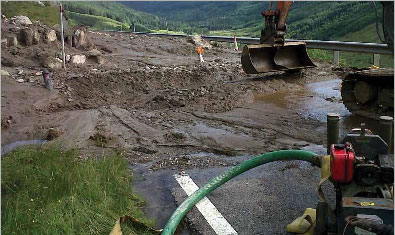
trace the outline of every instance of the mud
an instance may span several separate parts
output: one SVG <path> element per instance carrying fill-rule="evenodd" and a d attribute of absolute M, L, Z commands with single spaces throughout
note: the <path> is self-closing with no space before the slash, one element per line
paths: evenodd
<path fill-rule="evenodd" d="M 7 47 L 2 45 L 2 70 L 8 71 L 10 75 L 1 77 L 2 107 L 2 146 L 22 140 L 45 139 L 50 127 L 60 130 L 61 135 L 45 144 L 55 144 L 61 147 L 79 149 L 84 156 L 107 154 L 113 152 L 122 154 L 128 158 L 131 168 L 137 171 L 136 186 L 150 203 L 159 202 L 158 208 L 170 203 L 174 205 L 165 210 L 172 211 L 175 207 L 170 191 L 164 187 L 164 192 L 159 189 L 152 195 L 142 189 L 151 183 L 163 188 L 161 174 L 169 175 L 187 170 L 198 171 L 202 169 L 221 168 L 232 166 L 253 155 L 281 149 L 305 149 L 325 154 L 326 128 L 325 120 L 327 112 L 339 112 L 342 117 L 341 127 L 343 133 L 365 120 L 353 117 L 342 105 L 339 94 L 339 80 L 333 65 L 322 61 L 313 61 L 318 67 L 291 73 L 279 72 L 256 76 L 247 75 L 242 71 L 239 53 L 221 46 L 205 50 L 203 55 L 205 62 L 200 64 L 193 44 L 186 39 L 115 33 L 90 33 L 89 37 L 101 53 L 104 64 L 88 58 L 85 64 L 79 65 L 67 64 L 67 70 L 57 69 L 52 71 L 54 91 L 45 90 L 41 75 L 36 75 L 41 68 L 40 62 L 35 59 L 41 50 L 51 53 L 61 52 L 58 44 L 40 44 L 29 47 Z M 158 218 L 158 228 L 164 225 L 165 217 L 160 217 L 158 209 L 146 209 L 150 215 Z M 303 165 L 281 165 L 273 169 L 285 173 L 295 168 L 302 169 Z M 66 54 L 84 54 L 76 49 L 66 47 Z M 303 174 L 296 174 L 296 178 L 303 179 Z M 3 37 L 7 36 L 8 31 L 4 31 Z M 22 84 L 16 79 L 23 79 Z M 145 177 L 153 180 L 148 182 Z"/>

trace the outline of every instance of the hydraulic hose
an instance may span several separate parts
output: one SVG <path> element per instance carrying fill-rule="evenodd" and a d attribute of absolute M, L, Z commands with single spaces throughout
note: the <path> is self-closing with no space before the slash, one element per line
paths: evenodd
<path fill-rule="evenodd" d="M 320 166 L 320 160 L 319 156 L 314 153 L 306 151 L 298 150 L 280 150 L 282 151 L 277 151 L 259 155 L 251 159 L 245 161 L 235 166 L 224 172 L 218 176 L 212 179 L 206 184 L 186 199 L 174 212 L 171 216 L 164 228 L 161 234 L 164 235 L 173 235 L 177 227 L 186 214 L 192 209 L 195 204 L 214 190 L 231 179 L 251 169 L 264 164 L 276 161 L 289 160 L 301 160 L 309 162 L 316 166 Z"/>

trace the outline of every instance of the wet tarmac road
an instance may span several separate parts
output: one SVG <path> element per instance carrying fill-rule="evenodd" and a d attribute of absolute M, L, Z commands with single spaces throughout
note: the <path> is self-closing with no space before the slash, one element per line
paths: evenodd
<path fill-rule="evenodd" d="M 320 176 L 320 170 L 305 163 L 295 162 L 277 162 L 258 167 L 243 174 L 228 182 L 210 194 L 208 198 L 239 234 L 286 234 L 285 229 L 286 225 L 303 213 L 305 208 L 315 207 L 318 200 L 316 189 Z M 340 79 L 307 84 L 305 91 L 286 92 L 279 92 L 269 95 L 255 97 L 256 101 L 251 105 L 256 109 L 269 104 L 281 109 L 290 110 L 308 119 L 316 120 L 322 123 L 320 130 L 326 130 L 326 114 L 332 112 L 339 113 L 341 117 L 340 124 L 340 136 L 344 135 L 353 128 L 359 127 L 362 122 L 366 123 L 367 128 L 375 132 L 378 126 L 377 121 L 353 115 L 347 110 L 341 102 L 340 91 Z M 164 170 L 148 174 L 148 166 L 138 165 L 133 168 L 135 173 L 134 188 L 146 198 L 149 206 L 144 211 L 150 216 L 156 218 L 158 228 L 163 228 L 167 220 L 176 208 L 187 196 L 183 189 L 178 185 L 173 175 L 180 172 L 169 170 Z M 180 234 L 216 234 L 195 206 L 187 216 L 188 229 L 184 229 Z M 206 169 L 193 169 L 184 171 L 198 186 L 202 186 L 212 178 L 225 171 L 228 167 L 218 167 Z M 309 143 L 302 149 L 314 152 L 325 156 L 326 148 L 321 144 Z M 235 164 L 243 161 L 254 156 L 240 156 L 227 159 Z M 332 189 L 332 185 L 328 184 L 325 188 L 326 194 L 329 200 L 334 200 L 334 193 Z M 226 130 L 219 130 L 216 134 L 226 133 Z M 213 156 L 213 158 L 225 158 L 222 156 Z M 194 128 L 202 128 L 200 125 Z"/>

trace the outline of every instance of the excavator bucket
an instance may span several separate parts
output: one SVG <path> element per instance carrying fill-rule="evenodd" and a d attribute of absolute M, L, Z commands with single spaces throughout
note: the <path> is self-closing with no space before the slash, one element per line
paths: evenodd
<path fill-rule="evenodd" d="M 304 42 L 287 42 L 282 46 L 275 46 L 271 44 L 247 45 L 243 48 L 241 59 L 243 70 L 248 74 L 254 74 L 277 71 L 282 71 L 312 67 L 316 67 L 315 66 L 309 57 L 306 50 L 306 46 Z"/>

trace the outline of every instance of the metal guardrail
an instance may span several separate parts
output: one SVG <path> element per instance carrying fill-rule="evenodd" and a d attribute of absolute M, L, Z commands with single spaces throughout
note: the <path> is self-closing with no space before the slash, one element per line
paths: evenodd
<path fill-rule="evenodd" d="M 286 42 L 305 42 L 307 48 L 314 49 L 328 50 L 337 51 L 343 51 L 363 53 L 380 54 L 393 54 L 393 50 L 389 49 L 387 45 L 388 44 L 369 43 L 353 42 L 328 41 L 312 40 L 297 40 L 287 39 Z M 210 41 L 227 42 L 234 42 L 233 37 L 213 36 L 201 36 L 202 38 Z M 249 44 L 259 44 L 259 38 L 238 37 L 237 40 L 238 43 Z M 154 33 L 135 33 L 138 34 L 143 34 L 155 36 L 165 36 L 182 37 L 186 37 L 190 35 L 176 34 Z"/>
<path fill-rule="evenodd" d="M 330 50 L 334 52 L 334 59 L 335 63 L 339 64 L 339 51 L 343 51 L 361 53 L 367 53 L 374 54 L 374 64 L 377 65 L 379 64 L 379 55 L 381 54 L 394 55 L 394 49 L 387 46 L 387 44 L 371 43 L 351 42 L 331 41 L 309 40 L 300 40 L 286 39 L 286 42 L 305 42 L 307 48 L 314 49 L 326 50 Z M 211 41 L 223 42 L 234 43 L 234 37 L 214 36 L 200 36 L 204 39 Z M 191 36 L 192 35 L 180 34 L 154 33 L 140 32 L 136 32 L 133 34 L 141 34 L 155 36 L 185 37 Z M 259 44 L 259 38 L 238 37 L 237 40 L 238 43 L 247 44 Z M 107 32 L 133 33 L 129 31 L 120 31 L 106 30 Z"/>

